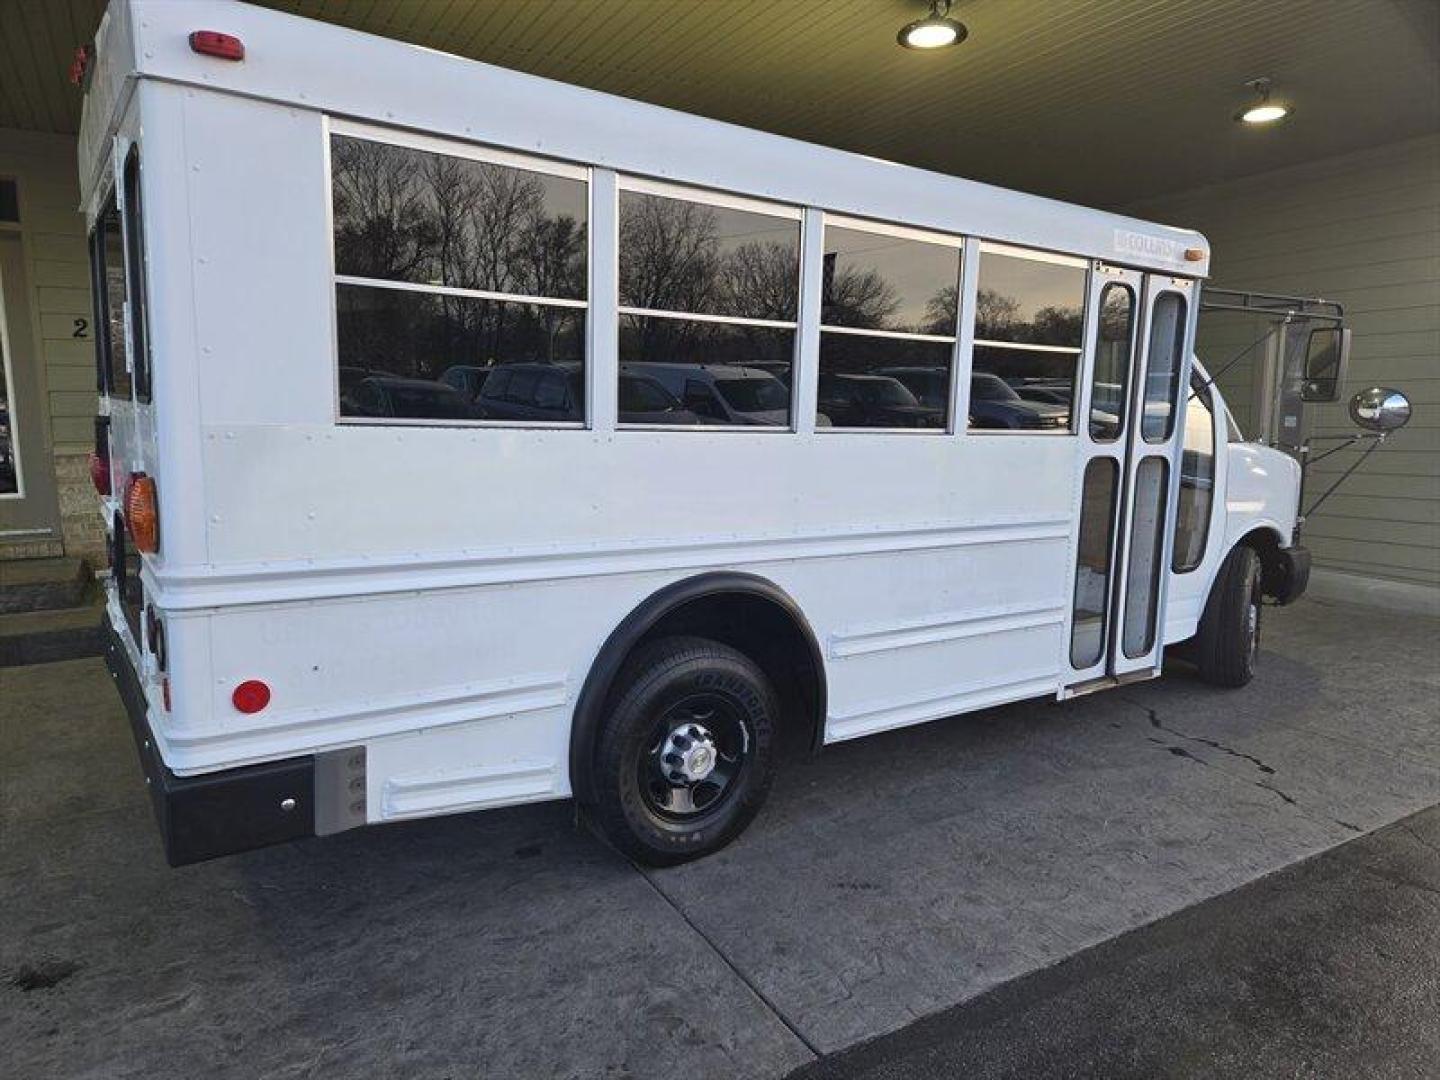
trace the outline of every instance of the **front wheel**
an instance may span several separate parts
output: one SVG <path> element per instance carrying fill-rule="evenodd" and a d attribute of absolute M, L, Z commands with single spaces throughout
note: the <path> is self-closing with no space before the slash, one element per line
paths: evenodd
<path fill-rule="evenodd" d="M 758 812 L 769 790 L 773 772 L 772 736 L 778 713 L 777 696 L 761 668 L 741 652 L 720 643 L 696 637 L 670 637 L 645 646 L 625 667 L 598 742 L 595 761 L 593 817 L 610 841 L 627 856 L 651 865 L 673 865 L 716 851 L 736 837 Z"/>
<path fill-rule="evenodd" d="M 1219 570 L 1200 621 L 1197 636 L 1196 660 L 1202 678 L 1216 685 L 1228 687 L 1243 687 L 1253 678 L 1259 648 L 1261 604 L 1261 565 L 1257 552 L 1242 544 L 1231 551 Z"/>

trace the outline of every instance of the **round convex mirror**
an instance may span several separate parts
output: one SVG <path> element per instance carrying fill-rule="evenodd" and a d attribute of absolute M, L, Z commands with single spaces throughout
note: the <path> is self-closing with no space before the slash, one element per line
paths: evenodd
<path fill-rule="evenodd" d="M 1350 401 L 1349 412 L 1352 419 L 1358 426 L 1375 432 L 1389 432 L 1400 428 L 1409 422 L 1412 412 L 1411 403 L 1404 393 L 1396 389 L 1376 386 L 1358 392 Z"/>

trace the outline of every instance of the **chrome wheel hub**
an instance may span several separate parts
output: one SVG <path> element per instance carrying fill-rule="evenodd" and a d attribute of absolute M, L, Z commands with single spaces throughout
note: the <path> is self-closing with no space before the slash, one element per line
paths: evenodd
<path fill-rule="evenodd" d="M 692 784 L 705 780 L 715 769 L 718 756 L 714 739 L 707 729 L 697 723 L 688 723 L 674 729 L 667 736 L 660 753 L 660 767 L 666 779 L 675 784 L 687 783 Z"/>

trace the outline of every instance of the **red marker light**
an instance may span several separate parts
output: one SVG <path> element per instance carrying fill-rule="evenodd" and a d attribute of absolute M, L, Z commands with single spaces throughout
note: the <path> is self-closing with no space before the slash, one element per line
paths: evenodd
<path fill-rule="evenodd" d="M 232 703 L 239 712 L 246 714 L 254 714 L 264 709 L 270 703 L 271 691 L 267 684 L 258 680 L 247 680 L 236 687 L 232 695 Z"/>
<path fill-rule="evenodd" d="M 203 30 L 192 32 L 189 37 L 189 44 L 195 53 L 230 61 L 240 61 L 244 59 L 245 53 L 243 42 L 238 37 L 215 31 Z"/>
<path fill-rule="evenodd" d="M 111 493 L 110 466 L 108 458 L 95 451 L 91 451 L 89 457 L 89 469 L 92 482 L 98 494 L 108 497 Z"/>

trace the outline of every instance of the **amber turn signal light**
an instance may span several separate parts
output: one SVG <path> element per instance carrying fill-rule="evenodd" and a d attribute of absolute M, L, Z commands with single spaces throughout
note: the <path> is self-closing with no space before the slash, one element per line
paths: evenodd
<path fill-rule="evenodd" d="M 132 474 L 126 489 L 124 511 L 126 525 L 136 549 L 141 552 L 152 554 L 157 553 L 159 528 L 156 488 L 153 478 L 142 472 Z"/>

